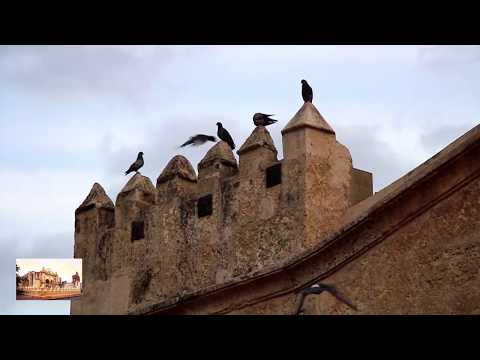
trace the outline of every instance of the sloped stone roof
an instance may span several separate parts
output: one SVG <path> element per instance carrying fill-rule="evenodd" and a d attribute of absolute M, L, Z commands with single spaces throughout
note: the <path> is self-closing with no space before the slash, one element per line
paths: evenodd
<path fill-rule="evenodd" d="M 76 209 L 76 213 L 77 213 L 93 208 L 104 208 L 113 209 L 114 205 L 111 199 L 110 199 L 101 185 L 95 182 L 90 192 L 80 206 Z"/>
<path fill-rule="evenodd" d="M 269 132 L 264 126 L 257 126 L 250 135 L 245 142 L 237 152 L 238 155 L 240 155 L 260 147 L 264 147 L 271 150 L 276 153 L 277 151 L 274 144 Z"/>
<path fill-rule="evenodd" d="M 198 168 L 201 169 L 210 166 L 217 160 L 226 165 L 234 167 L 237 167 L 237 162 L 231 149 L 227 143 L 223 141 L 219 141 L 209 150 L 205 156 L 198 165 Z"/>
<path fill-rule="evenodd" d="M 197 181 L 197 177 L 194 169 L 190 162 L 183 155 L 177 155 L 172 158 L 157 179 L 157 186 L 162 183 L 174 178 L 176 176 L 188 181 L 195 182 Z"/>
<path fill-rule="evenodd" d="M 317 129 L 331 134 L 335 134 L 335 132 L 312 103 L 306 102 L 304 104 L 294 116 L 288 123 L 282 131 L 282 134 L 284 134 L 299 128 L 305 128 L 305 127 Z"/>

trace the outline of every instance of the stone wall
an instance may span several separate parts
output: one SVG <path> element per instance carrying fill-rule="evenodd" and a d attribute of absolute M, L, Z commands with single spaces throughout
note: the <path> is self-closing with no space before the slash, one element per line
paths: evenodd
<path fill-rule="evenodd" d="M 91 314 L 100 313 L 123 314 L 153 304 L 231 281 L 300 254 L 314 245 L 319 233 L 326 234 L 336 227 L 345 212 L 355 201 L 372 193 L 368 188 L 368 179 L 351 176 L 355 173 L 348 149 L 336 141 L 334 132 L 312 104 L 306 103 L 283 130 L 284 160 L 277 159 L 277 151 L 268 130 L 261 126 L 255 128 L 238 152 L 239 163 L 227 144 L 221 141 L 212 147 L 198 165 L 198 177 L 190 163 L 182 156 L 175 156 L 157 178 L 156 188 L 149 179 L 139 174 L 133 175 L 118 195 L 114 206 L 98 183 L 76 212 L 75 257 L 83 257 L 84 279 L 84 294 L 81 299 L 72 301 L 71 314 Z"/>
<path fill-rule="evenodd" d="M 303 308 L 306 315 L 339 314 L 480 314 L 480 180 L 477 179 L 419 216 L 360 257 L 346 265 L 329 277 L 322 279 L 322 283 L 335 285 L 359 310 L 355 311 L 326 292 L 319 295 L 308 296 L 305 300 Z M 229 314 L 295 314 L 299 294 L 291 293 L 233 311 Z"/>

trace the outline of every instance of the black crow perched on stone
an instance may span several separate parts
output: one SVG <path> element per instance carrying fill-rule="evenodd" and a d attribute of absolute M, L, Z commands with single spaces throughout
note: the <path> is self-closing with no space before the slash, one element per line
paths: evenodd
<path fill-rule="evenodd" d="M 197 135 L 190 137 L 190 139 L 179 147 L 184 147 L 188 145 L 198 146 L 203 144 L 208 141 L 216 142 L 218 140 L 213 136 L 205 135 L 201 134 L 197 134 Z"/>
<path fill-rule="evenodd" d="M 143 152 L 139 152 L 137 158 L 137 159 L 129 168 L 125 173 L 125 175 L 127 175 L 132 172 L 134 171 L 138 173 L 138 171 L 144 164 L 143 156 Z"/>
<path fill-rule="evenodd" d="M 224 128 L 220 122 L 217 122 L 216 125 L 218 126 L 217 135 L 220 139 L 226 142 L 231 148 L 233 150 L 235 149 L 235 145 L 233 140 L 228 131 Z"/>
<path fill-rule="evenodd" d="M 308 288 L 304 289 L 301 291 L 299 304 L 296 311 L 297 316 L 301 312 L 304 301 L 306 296 L 316 294 L 316 295 L 320 294 L 325 291 L 329 292 L 331 294 L 339 300 L 347 305 L 354 310 L 358 310 L 356 306 L 351 303 L 347 298 L 332 285 L 322 284 L 315 284 Z"/>
<path fill-rule="evenodd" d="M 312 103 L 313 99 L 313 91 L 311 87 L 309 85 L 306 80 L 301 80 L 302 86 L 302 96 L 304 101 Z"/>
<path fill-rule="evenodd" d="M 271 114 L 255 113 L 253 117 L 253 121 L 256 127 L 257 126 L 268 126 L 278 121 L 269 117 L 274 116 L 275 115 Z"/>

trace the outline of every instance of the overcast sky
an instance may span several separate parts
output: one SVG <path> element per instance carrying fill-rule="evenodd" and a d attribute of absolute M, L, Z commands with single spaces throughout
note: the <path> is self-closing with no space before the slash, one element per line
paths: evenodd
<path fill-rule="evenodd" d="M 269 128 L 281 157 L 281 130 L 302 104 L 300 79 L 307 79 L 314 90 L 314 104 L 337 133 L 337 139 L 350 149 L 355 167 L 373 172 L 375 192 L 426 160 L 480 122 L 480 46 L 0 46 L 0 176 L 1 180 L 0 195 L 0 314 L 69 314 L 69 301 L 15 301 L 14 263 L 16 258 L 66 258 L 73 257 L 74 211 L 87 195 L 94 182 L 100 182 L 114 202 L 118 192 L 128 179 L 123 174 L 140 150 L 144 152 L 145 165 L 142 172 L 154 182 L 168 161 L 176 154 L 183 154 L 196 166 L 210 146 L 191 149 L 176 149 L 191 135 L 198 133 L 216 134 L 216 121 L 222 121 L 239 148 L 253 129 L 251 118 L 254 112 L 274 113 L 279 122 Z"/>

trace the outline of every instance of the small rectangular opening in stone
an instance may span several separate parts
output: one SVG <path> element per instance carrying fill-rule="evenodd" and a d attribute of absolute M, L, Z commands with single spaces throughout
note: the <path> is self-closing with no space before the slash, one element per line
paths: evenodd
<path fill-rule="evenodd" d="M 213 211 L 212 204 L 212 195 L 210 194 L 205 196 L 198 199 L 197 204 L 197 210 L 198 216 L 199 218 L 211 215 Z"/>
<path fill-rule="evenodd" d="M 281 163 L 272 166 L 266 169 L 266 187 L 268 188 L 281 184 L 282 180 L 281 173 Z"/>
<path fill-rule="evenodd" d="M 144 238 L 144 222 L 142 221 L 134 221 L 132 222 L 131 231 L 131 241 L 139 240 Z"/>

